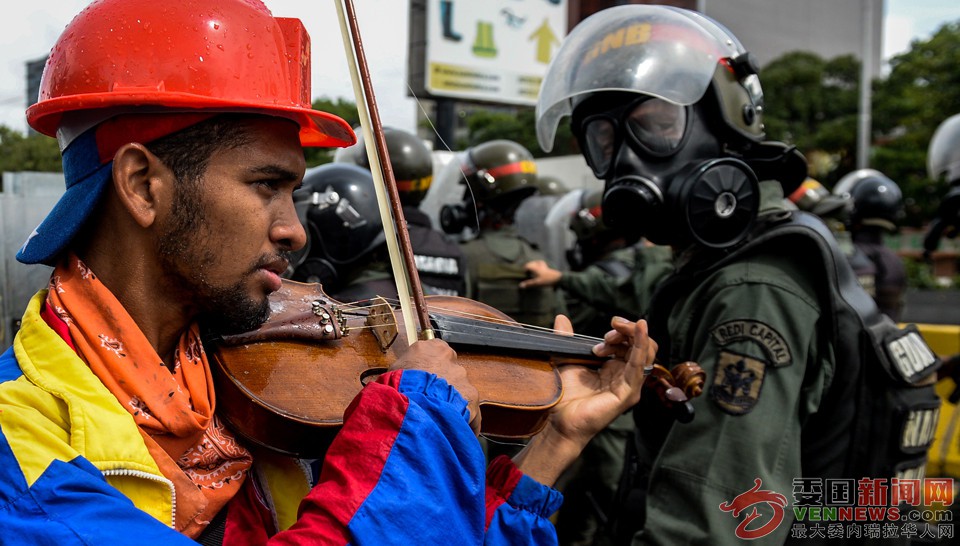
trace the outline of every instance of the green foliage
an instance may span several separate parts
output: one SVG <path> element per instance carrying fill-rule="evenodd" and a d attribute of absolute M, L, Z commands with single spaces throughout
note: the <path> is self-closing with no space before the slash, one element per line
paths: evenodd
<path fill-rule="evenodd" d="M 560 156 L 580 153 L 568 123 L 561 123 L 557 133 L 553 150 L 549 153 L 542 152 L 537 140 L 535 126 L 535 113 L 533 108 L 519 107 L 514 112 L 485 110 L 477 110 L 471 113 L 467 119 L 468 137 L 457 142 L 457 149 L 463 149 L 495 139 L 505 139 L 514 141 L 524 146 L 536 157 Z"/>
<path fill-rule="evenodd" d="M 361 124 L 356 103 L 339 98 L 335 102 L 326 97 L 324 97 L 313 101 L 312 105 L 313 109 L 323 111 L 339 116 L 353 127 L 357 127 Z M 334 157 L 335 149 L 327 148 L 308 147 L 310 148 L 304 148 L 304 153 L 307 167 L 309 168 L 332 162 Z"/>
<path fill-rule="evenodd" d="M 875 140 L 871 164 L 899 183 L 906 197 L 907 219 L 905 224 L 919 226 L 933 216 L 941 196 L 946 192 L 946 183 L 928 180 L 926 173 L 926 155 L 928 144 L 936 127 L 949 116 L 960 112 L 960 31 L 960 21 L 944 25 L 927 41 L 914 41 L 908 51 L 893 58 L 889 75 L 876 85 L 873 107 L 873 124 Z"/>
<path fill-rule="evenodd" d="M 903 191 L 906 215 L 903 225 L 919 227 L 932 217 L 941 197 L 947 190 L 945 182 L 929 180 L 926 175 L 926 152 L 933 130 L 945 119 L 960 110 L 960 22 L 944 24 L 929 40 L 912 42 L 910 50 L 891 59 L 889 76 L 873 82 L 870 165 L 896 181 Z M 791 52 L 773 61 L 763 68 L 760 75 L 765 94 L 765 120 L 768 138 L 796 144 L 808 157 L 811 176 L 831 188 L 842 176 L 855 169 L 858 121 L 860 67 L 856 58 L 847 55 L 827 61 L 810 52 Z"/>
<path fill-rule="evenodd" d="M 947 290 L 956 287 L 960 287 L 960 275 L 945 279 L 934 276 L 932 268 L 928 263 L 921 259 L 907 257 L 903 259 L 907 276 L 908 287 L 929 290 Z"/>
<path fill-rule="evenodd" d="M 62 172 L 61 158 L 57 141 L 52 138 L 37 134 L 26 136 L 20 132 L 0 124 L 0 172 L 36 171 L 43 172 Z"/>
<path fill-rule="evenodd" d="M 785 54 L 769 63 L 761 72 L 760 76 L 764 91 L 764 120 L 768 139 L 794 144 L 809 157 L 830 158 L 825 161 L 811 161 L 810 174 L 829 187 L 843 174 L 852 170 L 856 152 L 860 63 L 853 55 L 842 56 L 828 61 L 813 53 L 797 51 Z"/>

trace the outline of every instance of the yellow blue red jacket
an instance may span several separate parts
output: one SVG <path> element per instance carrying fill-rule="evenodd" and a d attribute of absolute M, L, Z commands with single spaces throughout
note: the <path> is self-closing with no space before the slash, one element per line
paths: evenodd
<path fill-rule="evenodd" d="M 328 451 L 318 483 L 312 487 L 297 460 L 258 454 L 252 474 L 263 489 L 258 495 L 280 531 L 269 538 L 268 544 L 556 544 L 556 534 L 548 518 L 561 504 L 562 495 L 522 474 L 507 458 L 498 459 L 486 470 L 483 453 L 467 422 L 466 401 L 443 380 L 426 372 L 390 372 L 363 390 L 345 414 L 344 426 Z M 0 358 L 0 543 L 21 544 L 197 544 L 172 528 L 176 501 L 172 483 L 163 476 L 149 453 L 131 416 L 59 335 L 45 323 L 40 313 L 46 294 L 43 290 L 30 301 L 13 345 Z M 228 513 L 226 544 L 259 544 L 267 540 L 262 527 L 232 524 Z"/>

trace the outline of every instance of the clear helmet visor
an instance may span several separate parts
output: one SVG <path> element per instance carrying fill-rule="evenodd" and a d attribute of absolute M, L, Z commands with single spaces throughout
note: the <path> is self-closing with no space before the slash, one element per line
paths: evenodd
<path fill-rule="evenodd" d="M 536 110 L 538 143 L 546 151 L 551 151 L 560 119 L 571 114 L 575 100 L 600 91 L 633 92 L 659 98 L 677 105 L 695 104 L 705 93 L 721 59 L 746 52 L 738 40 L 721 25 L 696 12 L 666 6 L 624 5 L 601 10 L 578 24 L 566 38 L 548 70 L 541 87 Z"/>

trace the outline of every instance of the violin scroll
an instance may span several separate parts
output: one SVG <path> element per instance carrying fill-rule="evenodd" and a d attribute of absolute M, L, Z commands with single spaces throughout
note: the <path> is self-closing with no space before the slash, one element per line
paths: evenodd
<path fill-rule="evenodd" d="M 689 399 L 695 398 L 702 393 L 706 375 L 703 369 L 696 363 L 691 361 L 687 361 L 676 365 L 671 369 L 671 373 L 679 387 Z"/>
<path fill-rule="evenodd" d="M 647 378 L 644 385 L 644 389 L 653 391 L 662 404 L 672 412 L 677 420 L 683 423 L 689 423 L 693 418 L 695 412 L 690 400 L 702 393 L 706 373 L 694 362 L 688 361 L 677 365 L 670 370 L 659 364 L 654 364 L 653 370 Z"/>

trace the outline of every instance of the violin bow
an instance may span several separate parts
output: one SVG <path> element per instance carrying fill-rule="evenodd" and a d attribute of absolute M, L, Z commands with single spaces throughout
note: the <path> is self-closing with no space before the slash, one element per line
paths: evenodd
<path fill-rule="evenodd" d="M 352 0 L 335 0 L 346 54 L 365 143 L 373 143 L 373 146 L 365 145 L 372 174 L 392 268 L 407 336 L 410 343 L 417 339 L 431 339 L 435 337 L 430 321 L 399 197 L 373 89 Z M 419 336 L 416 329 L 417 323 L 420 327 Z"/>

